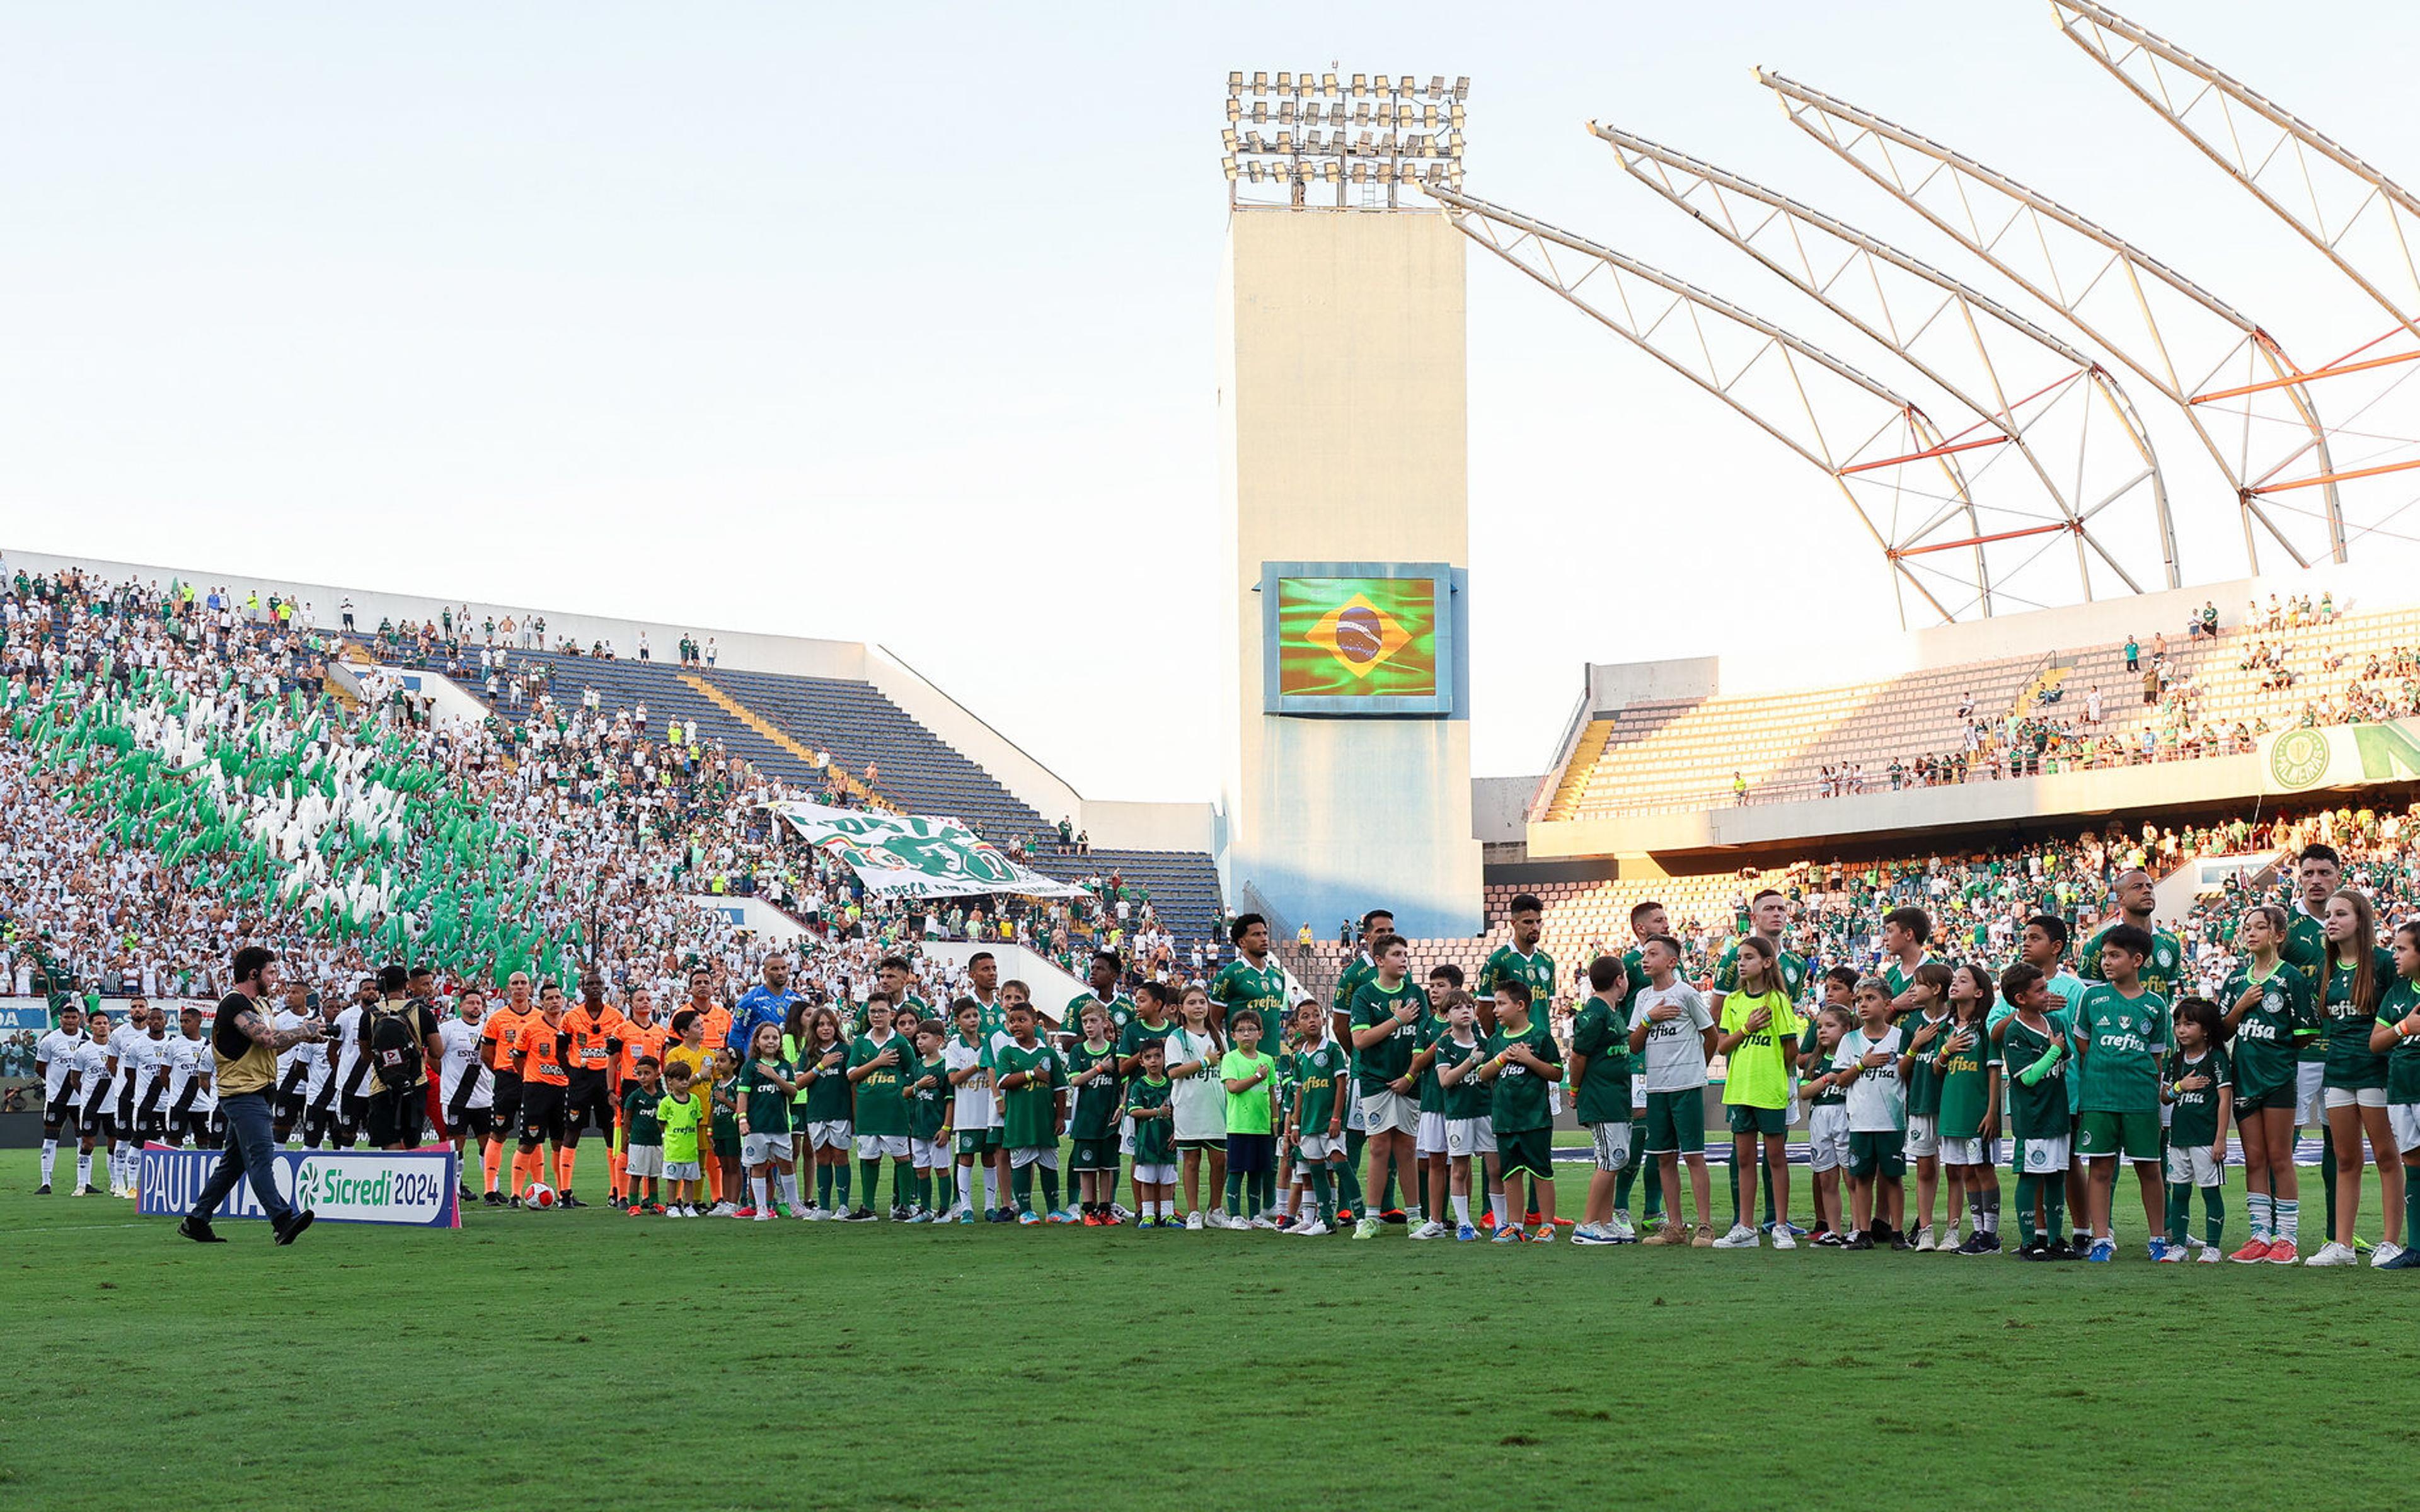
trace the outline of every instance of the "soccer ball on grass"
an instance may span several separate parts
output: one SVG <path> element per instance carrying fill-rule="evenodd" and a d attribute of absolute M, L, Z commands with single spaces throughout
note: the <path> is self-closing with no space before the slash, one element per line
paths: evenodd
<path fill-rule="evenodd" d="M 555 1205 L 556 1195 L 552 1188 L 541 1182 L 533 1181 L 523 1192 L 523 1202 L 526 1207 L 534 1209 L 550 1209 Z"/>

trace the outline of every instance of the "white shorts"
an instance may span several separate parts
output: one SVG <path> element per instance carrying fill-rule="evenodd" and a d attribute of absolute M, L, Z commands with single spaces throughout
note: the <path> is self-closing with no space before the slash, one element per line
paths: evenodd
<path fill-rule="evenodd" d="M 847 1121 L 825 1121 L 806 1124 L 806 1148 L 811 1150 L 829 1149 L 846 1150 L 852 1141 L 852 1125 Z"/>
<path fill-rule="evenodd" d="M 1118 1149 L 1121 1155 L 1130 1157 L 1134 1152 L 1135 1130 L 1134 1120 L 1130 1116 L 1121 1117 Z"/>
<path fill-rule="evenodd" d="M 1446 1154 L 1457 1158 L 1497 1152 L 1497 1144 L 1489 1118 L 1448 1119 L 1446 1127 Z"/>
<path fill-rule="evenodd" d="M 1548 1090 L 1550 1116 L 1559 1119 L 1563 1111 L 1561 1086 L 1559 1082 L 1550 1083 Z"/>
<path fill-rule="evenodd" d="M 2328 1109 L 2354 1106 L 2381 1108 L 2387 1105 L 2383 1088 L 2329 1088 L 2324 1089 L 2324 1106 Z"/>
<path fill-rule="evenodd" d="M 1020 1168 L 1038 1165 L 1047 1169 L 1056 1170 L 1060 1165 L 1059 1151 L 1055 1147 L 1020 1147 L 1010 1149 L 1011 1168 Z"/>
<path fill-rule="evenodd" d="M 1594 1165 L 1597 1170 L 1610 1172 L 1621 1170 L 1630 1164 L 1632 1125 L 1626 1121 L 1616 1123 L 1594 1123 L 1587 1126 L 1591 1137 Z"/>
<path fill-rule="evenodd" d="M 2296 1070 L 2297 1079 L 2297 1096 L 2295 1120 L 2297 1128 L 2322 1123 L 2324 1063 L 2320 1062 L 2298 1062 Z"/>
<path fill-rule="evenodd" d="M 1643 1088 L 1643 1078 L 1633 1078 L 1632 1107 L 1635 1121 L 1642 1121 L 1647 1105 L 1647 1094 Z"/>
<path fill-rule="evenodd" d="M 1137 1183 L 1155 1186 L 1172 1186 L 1177 1180 L 1177 1167 L 1173 1165 L 1146 1165 L 1139 1164 L 1133 1166 L 1133 1179 Z"/>
<path fill-rule="evenodd" d="M 2015 1140 L 2016 1159 L 2023 1174 L 2063 1174 L 2067 1172 L 2071 1157 L 2071 1135 Z"/>
<path fill-rule="evenodd" d="M 1808 1164 L 1811 1171 L 1819 1172 L 1845 1168 L 1850 1159 L 1850 1120 L 1845 1104 L 1832 1103 L 1810 1106 L 1808 1120 Z"/>
<path fill-rule="evenodd" d="M 1995 1166 L 1999 1160 L 1999 1143 L 1998 1139 L 1978 1137 L 1944 1139 L 1939 1142 L 1940 1159 L 1944 1165 L 1961 1166 Z"/>
<path fill-rule="evenodd" d="M 1342 1135 L 1335 1136 L 1304 1134 L 1298 1141 L 1296 1159 L 1302 1163 L 1320 1163 L 1343 1160 L 1345 1152 L 1345 1141 Z"/>
<path fill-rule="evenodd" d="M 631 1177 L 660 1177 L 663 1170 L 663 1149 L 661 1145 L 629 1146 L 626 1152 L 626 1173 Z"/>
<path fill-rule="evenodd" d="M 1910 1159 L 1939 1156 L 1941 1150 L 1937 1115 L 1911 1116 L 1907 1117 L 1904 1139 L 1904 1155 Z"/>
<path fill-rule="evenodd" d="M 1421 1157 L 1447 1152 L 1447 1120 L 1443 1112 L 1419 1112 L 1415 1146 L 1416 1156 Z"/>
<path fill-rule="evenodd" d="M 2213 1159 L 2210 1146 L 2197 1143 L 2190 1146 L 2170 1145 L 2165 1153 L 2165 1179 L 2170 1185 L 2188 1184 L 2197 1187 L 2214 1187 L 2223 1184 L 2225 1173 L 2221 1163 Z"/>
<path fill-rule="evenodd" d="M 702 1180 L 702 1164 L 696 1161 L 667 1162 L 664 1165 L 661 1175 L 664 1180 L 676 1182 Z"/>
<path fill-rule="evenodd" d="M 1347 1133 L 1367 1131 L 1357 1078 L 1351 1085 L 1352 1095 L 1347 1099 L 1345 1126 Z"/>
<path fill-rule="evenodd" d="M 904 1160 L 909 1158 L 911 1140 L 907 1134 L 868 1134 L 856 1136 L 855 1142 L 857 1158 L 862 1162 L 886 1158 Z"/>
<path fill-rule="evenodd" d="M 765 1165 L 776 1160 L 786 1161 L 792 1157 L 792 1136 L 785 1133 L 778 1134 L 745 1134 L 741 1139 L 741 1158 L 745 1165 L 753 1166 Z"/>
<path fill-rule="evenodd" d="M 2391 1103 L 2387 1109 L 2391 1130 L 2401 1151 L 2408 1153 L 2420 1149 L 2420 1103 Z"/>
<path fill-rule="evenodd" d="M 1365 1094 L 1360 1100 L 1360 1109 L 1366 1133 L 1373 1134 L 1394 1132 L 1408 1135 L 1417 1133 L 1418 1109 L 1415 1098 L 1383 1090 Z"/>
<path fill-rule="evenodd" d="M 948 1166 L 952 1160 L 950 1142 L 945 1139 L 924 1140 L 910 1138 L 911 1158 L 915 1168 L 919 1170 L 938 1170 Z"/>

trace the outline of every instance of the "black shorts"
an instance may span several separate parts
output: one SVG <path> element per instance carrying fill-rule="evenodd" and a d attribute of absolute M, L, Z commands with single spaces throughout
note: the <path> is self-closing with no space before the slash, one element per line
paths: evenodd
<path fill-rule="evenodd" d="M 358 1131 L 364 1128 L 367 1115 L 367 1097 L 355 1093 L 340 1093 L 336 1103 L 336 1123 L 343 1129 Z"/>
<path fill-rule="evenodd" d="M 493 1095 L 490 1126 L 502 1132 L 516 1128 L 520 1118 L 524 1083 L 520 1076 L 500 1070 L 493 1073 Z"/>
<path fill-rule="evenodd" d="M 565 1137 L 566 1088 L 563 1085 L 531 1080 L 523 1085 L 520 1113 L 520 1138 L 533 1145 L 544 1139 L 561 1143 Z"/>
<path fill-rule="evenodd" d="M 1274 1135 L 1266 1134 L 1229 1134 L 1226 1139 L 1226 1165 L 1231 1173 L 1254 1174 L 1274 1170 Z"/>
<path fill-rule="evenodd" d="M 303 1119 L 306 1109 L 306 1100 L 299 1088 L 294 1090 L 279 1092 L 273 1101 L 273 1118 L 276 1123 L 289 1129 Z"/>
<path fill-rule="evenodd" d="M 42 1113 L 42 1132 L 45 1138 L 56 1139 L 63 1126 L 72 1131 L 80 1125 L 78 1110 L 71 1104 L 57 1101 L 45 1101 Z"/>
<path fill-rule="evenodd" d="M 85 1139 L 99 1139 L 107 1137 L 110 1121 L 106 1104 L 97 1100 L 75 1109 L 75 1123 L 80 1137 Z"/>
<path fill-rule="evenodd" d="M 382 1149 L 393 1146 L 411 1148 L 420 1145 L 427 1122 L 426 1090 L 420 1085 L 379 1091 L 365 1099 L 366 1126 L 371 1147 Z"/>
<path fill-rule="evenodd" d="M 615 1127 L 618 1111 L 603 1072 L 574 1072 L 566 1092 L 563 1139 L 567 1143 L 576 1143 L 588 1121 L 593 1120 L 599 1131 L 610 1135 Z"/>
<path fill-rule="evenodd" d="M 182 1117 L 183 1131 L 194 1138 L 197 1146 L 208 1148 L 217 1145 L 223 1137 L 223 1120 L 218 1111 L 214 1108 L 207 1112 L 190 1112 Z"/>
<path fill-rule="evenodd" d="M 486 1140 L 501 1126 L 493 1119 L 493 1110 L 489 1107 L 468 1107 L 458 1110 L 448 1109 L 449 1123 L 454 1134 L 466 1137 Z"/>

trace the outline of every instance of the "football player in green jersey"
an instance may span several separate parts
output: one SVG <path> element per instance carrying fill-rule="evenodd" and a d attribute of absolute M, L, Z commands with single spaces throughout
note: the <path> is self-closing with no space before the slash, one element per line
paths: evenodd
<path fill-rule="evenodd" d="M 1120 1057 L 1117 1043 L 1111 1037 L 1108 1009 L 1096 1002 L 1084 1006 L 1072 1016 L 1081 1028 L 1081 1039 L 1066 1052 L 1070 1087 L 1076 1095 L 1067 1132 L 1073 1144 L 1072 1168 L 1076 1176 L 1081 1224 L 1093 1227 L 1116 1224 L 1111 1208 L 1119 1169 L 1118 1129 L 1125 1097 L 1118 1077 Z"/>
<path fill-rule="evenodd" d="M 2299 1185 L 2294 1161 L 2295 1112 L 2299 1099 L 2296 1037 L 2315 1020 L 2308 976 L 2281 958 L 2288 929 L 2288 910 L 2273 903 L 2253 905 L 2242 917 L 2234 940 L 2240 962 L 2220 992 L 2225 1038 L 2233 1039 L 2233 1110 L 2243 1148 L 2250 1241 L 2228 1257 L 2240 1263 L 2294 1263 L 2298 1257 Z"/>
<path fill-rule="evenodd" d="M 1081 1036 L 1082 1014 L 1096 1007 L 1105 1014 L 1110 1043 L 1117 1044 L 1126 1024 L 1132 1021 L 1137 1008 L 1132 1000 L 1116 991 L 1123 965 L 1114 951 L 1099 950 L 1094 952 L 1088 968 L 1088 991 L 1075 995 L 1066 1003 L 1061 1024 L 1068 1034 Z"/>
<path fill-rule="evenodd" d="M 1234 1013 L 1248 1009 L 1259 1014 L 1265 1026 L 1282 1023 L 1287 1003 L 1287 983 L 1283 970 L 1271 959 L 1271 939 L 1265 918 L 1256 912 L 1238 915 L 1229 926 L 1230 938 L 1237 952 L 1236 957 L 1219 966 L 1207 986 L 1213 1008 L 1212 1023 L 1222 1033 Z"/>
<path fill-rule="evenodd" d="M 1995 1170 L 2000 1097 L 2000 1057 L 1989 1035 L 1988 1020 L 1995 997 L 1990 973 L 1978 963 L 1966 963 L 1954 970 L 1949 990 L 1952 1025 L 1948 1033 L 1936 1039 L 1934 1067 L 1939 1084 L 1938 1133 L 1942 1163 L 1950 1175 L 1950 1231 L 1956 1230 L 1955 1193 L 1965 1191 L 1970 1218 L 1970 1233 L 1951 1253 L 1972 1255 L 1999 1252 L 2000 1193 Z"/>
<path fill-rule="evenodd" d="M 2220 1048 L 2222 1019 L 2215 1005 L 2198 996 L 2183 998 L 2172 1011 L 2172 1026 L 2176 1046 L 2163 1070 L 2161 1093 L 2172 1112 L 2167 1152 L 2166 1262 L 2188 1258 L 2191 1197 L 2197 1187 L 2204 1196 L 2206 1231 L 2198 1259 L 2213 1263 L 2221 1257 L 2225 1211 L 2223 1187 L 2231 1085 L 2226 1056 Z"/>
<path fill-rule="evenodd" d="M 2381 1269 L 2420 1268 L 2420 923 L 2408 922 L 2396 929 L 2392 952 L 2395 979 L 2384 994 L 2371 1032 L 2370 1048 L 2388 1057 L 2388 1116 L 2400 1148 L 2404 1169 L 2403 1243 L 2397 1254 L 2374 1263 Z"/>
<path fill-rule="evenodd" d="M 2021 1238 L 2020 1258 L 2035 1261 L 2069 1259 L 2075 1254 L 2062 1242 L 2072 1124 L 2065 1085 L 2069 1069 L 2069 1022 L 2040 966 L 2023 961 L 2004 970 L 2000 980 L 2000 996 L 2010 1011 L 1999 1027 L 2001 1053 L 2008 1074 L 2009 1101 Z"/>
<path fill-rule="evenodd" d="M 1921 907 L 1906 906 L 1891 909 L 1884 916 L 1879 933 L 1885 958 L 1880 977 L 1893 995 L 1892 1011 L 1895 1016 L 1908 1012 L 1925 1002 L 1914 989 L 1916 968 L 1931 958 L 1927 949 L 1932 933 L 1930 915 Z"/>
<path fill-rule="evenodd" d="M 2325 1045 L 2324 1091 L 2328 1127 L 2333 1137 L 2335 1179 L 2329 1242 L 2304 1263 L 2318 1266 L 2358 1264 L 2352 1237 L 2361 1197 L 2365 1138 L 2378 1156 L 2385 1213 L 2398 1212 L 2402 1205 L 2402 1168 L 2386 1109 L 2386 1057 L 2370 1049 L 2370 1034 L 2384 991 L 2397 973 L 2390 956 L 2377 946 L 2376 918 L 2367 896 L 2351 888 L 2341 888 L 2330 897 L 2322 923 L 2328 940 L 2319 1013 Z"/>
<path fill-rule="evenodd" d="M 873 1203 L 883 1157 L 892 1160 L 892 1222 L 904 1222 L 912 1204 L 913 1170 L 905 1092 L 914 1045 L 893 1030 L 893 1002 L 888 994 L 879 990 L 870 994 L 864 1009 L 868 1031 L 849 1045 L 845 1076 L 853 1088 L 853 1129 L 858 1157 L 860 1207 L 838 1216 L 842 1222 L 875 1222 Z"/>
<path fill-rule="evenodd" d="M 1352 1043 L 1351 1007 L 1355 993 L 1376 975 L 1369 946 L 1379 936 L 1393 933 L 1393 917 L 1388 909 L 1374 908 L 1361 916 L 1357 951 L 1340 977 L 1330 1009 L 1330 1037 L 1348 1046 Z M 1358 1182 L 1366 1134 L 1360 1107 L 1357 1057 L 1357 1084 L 1348 1105 L 1346 1140 L 1348 1155 L 1343 1180 L 1343 1207 L 1358 1213 L 1366 1211 L 1365 1196 Z M 1394 1177 L 1391 1166 L 1381 1190 L 1366 1195 L 1374 1199 L 1382 1216 L 1389 1214 L 1394 1199 Z"/>
<path fill-rule="evenodd" d="M 1495 988 L 1497 1026 L 1483 1042 L 1485 1057 L 1474 1073 L 1492 1089 L 1489 1116 L 1506 1191 L 1505 1211 L 1498 1212 L 1495 1242 L 1551 1242 L 1555 1235 L 1555 1193 L 1551 1162 L 1552 1114 L 1549 1095 L 1562 1076 L 1562 1054 L 1544 1024 L 1530 1020 L 1530 994 L 1526 982 L 1509 979 Z M 1524 1236 L 1518 1217 L 1526 1210 L 1511 1201 L 1514 1179 L 1527 1175 L 1528 1189 L 1528 1211 L 1539 1214 L 1534 1232 Z"/>
<path fill-rule="evenodd" d="M 1419 1018 L 1426 1012 L 1426 999 L 1419 984 L 1408 980 L 1408 944 L 1391 933 L 1373 941 L 1372 952 L 1378 967 L 1374 978 L 1356 990 L 1349 1021 L 1370 1161 L 1367 1187 L 1382 1189 L 1393 1165 L 1411 1171 L 1418 1113 L 1410 1072 Z M 1379 1227 L 1378 1215 L 1365 1211 L 1356 1226 L 1355 1239 L 1374 1238 Z"/>
<path fill-rule="evenodd" d="M 1343 1133 L 1345 1103 L 1350 1092 L 1350 1057 L 1341 1043 L 1325 1036 L 1325 1018 L 1314 1000 L 1306 1000 L 1295 1011 L 1295 1030 L 1297 1073 L 1289 1113 L 1287 1137 L 1294 1149 L 1295 1180 L 1307 1179 L 1315 1207 L 1305 1210 L 1302 1220 L 1289 1233 L 1320 1238 L 1333 1231 L 1337 1220 L 1336 1181 L 1346 1166 Z"/>
<path fill-rule="evenodd" d="M 1553 958 L 1537 947 L 1543 932 L 1543 904 L 1536 896 L 1524 892 L 1511 900 L 1507 915 L 1511 942 L 1493 950 L 1480 970 L 1474 989 L 1482 1028 L 1493 1032 L 1493 995 L 1497 987 L 1506 980 L 1520 980 L 1528 988 L 1532 1002 L 1542 1005 L 1551 1004 L 1557 986 Z"/>
<path fill-rule="evenodd" d="M 1636 1235 L 1627 1214 L 1617 1210 L 1614 1195 L 1617 1180 L 1631 1161 L 1633 1063 L 1627 1046 L 1629 1028 L 1626 1013 L 1618 1006 L 1625 995 L 1621 963 L 1603 955 L 1589 964 L 1590 996 L 1583 1001 L 1572 1028 L 1568 1064 L 1578 1122 L 1590 1134 L 1594 1165 L 1581 1223 L 1573 1231 L 1574 1243 L 1591 1245 L 1635 1242 Z"/>
<path fill-rule="evenodd" d="M 2140 868 L 2121 872 L 2113 887 L 2119 918 L 2088 940 L 2078 956 L 2079 974 L 2087 981 L 2102 980 L 2101 947 L 2111 930 L 2121 924 L 2139 929 L 2151 938 L 2151 946 L 2140 970 L 2140 982 L 2167 1002 L 2179 996 L 2188 967 L 2182 941 L 2174 933 L 2159 929 L 2154 922 L 2155 896 L 2153 878 Z"/>
<path fill-rule="evenodd" d="M 1018 1225 L 1032 1226 L 1047 1221 L 1035 1214 L 1031 1201 L 1034 1167 L 1041 1167 L 1046 1220 L 1053 1225 L 1076 1221 L 1060 1210 L 1058 1131 L 1063 1121 L 1065 1075 L 1058 1051 L 1036 1038 L 1037 1012 L 1026 1002 L 1007 1009 L 1008 1042 L 995 1047 L 996 1092 L 1003 1142 L 1011 1156 L 1013 1199 Z"/>

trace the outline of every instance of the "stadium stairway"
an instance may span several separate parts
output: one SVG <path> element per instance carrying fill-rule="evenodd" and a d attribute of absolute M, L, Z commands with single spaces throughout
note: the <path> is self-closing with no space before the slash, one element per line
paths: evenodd
<path fill-rule="evenodd" d="M 828 751 L 859 794 L 867 791 L 861 775 L 871 763 L 879 774 L 872 791 L 907 812 L 956 819 L 998 845 L 1025 840 L 1035 870 L 1062 879 L 1079 880 L 1116 873 L 1130 887 L 1146 891 L 1157 916 L 1183 951 L 1198 940 L 1214 949 L 1219 943 L 1220 897 L 1213 860 L 1199 853 L 1094 848 L 1085 856 L 1055 854 L 1056 825 L 867 683 L 719 668 L 707 673 L 665 663 L 514 651 L 514 664 L 545 666 L 556 703 L 576 708 L 585 688 L 594 687 L 607 715 L 645 702 L 651 738 L 659 738 L 669 719 L 696 720 L 700 736 L 721 739 L 727 749 L 798 788 L 815 792 L 827 776 L 811 759 L 816 748 Z M 499 716 L 517 722 L 530 712 L 500 705 Z"/>

